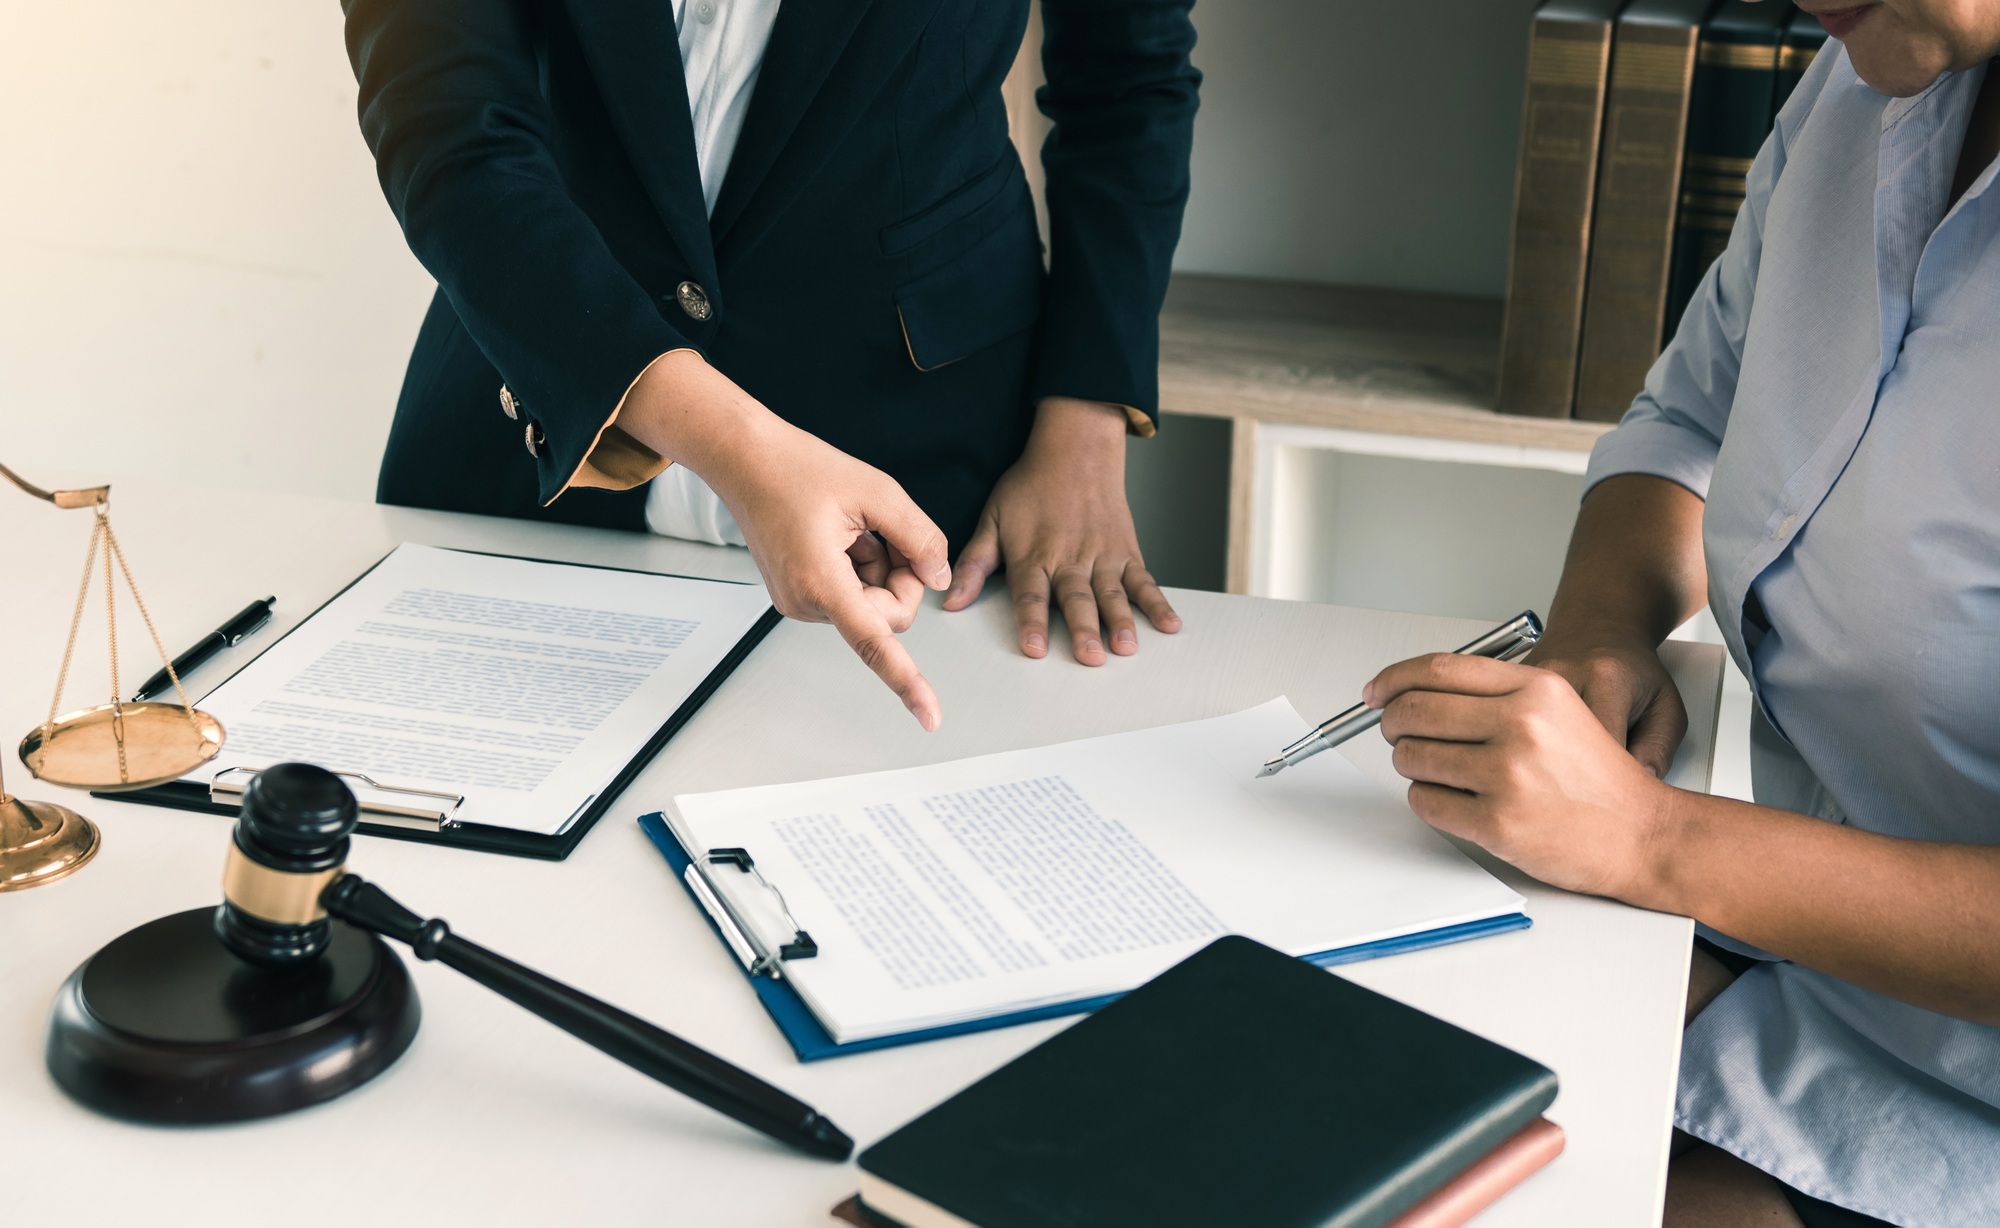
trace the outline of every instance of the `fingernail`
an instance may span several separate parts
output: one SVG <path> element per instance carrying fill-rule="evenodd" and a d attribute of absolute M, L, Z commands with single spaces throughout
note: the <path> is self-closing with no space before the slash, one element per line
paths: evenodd
<path fill-rule="evenodd" d="M 1101 643 L 1094 639 L 1089 639 L 1084 641 L 1082 648 L 1084 652 L 1093 654 L 1103 652 L 1103 648 Z"/>
<path fill-rule="evenodd" d="M 1038 652 L 1046 649 L 1047 641 L 1043 635 L 1036 633 L 1031 633 L 1025 638 L 1024 645 L 1029 652 Z"/>
<path fill-rule="evenodd" d="M 1373 701 L 1374 685 L 1372 681 L 1364 685 L 1362 696 L 1363 702 L 1372 706 Z"/>
<path fill-rule="evenodd" d="M 951 569 L 946 565 L 940 563 L 932 573 L 929 583 L 932 588 L 940 589 L 948 585 L 951 579 Z"/>
<path fill-rule="evenodd" d="M 1134 632 L 1130 630 L 1118 630 L 1113 637 L 1114 643 L 1122 645 L 1135 645 L 1137 640 Z"/>

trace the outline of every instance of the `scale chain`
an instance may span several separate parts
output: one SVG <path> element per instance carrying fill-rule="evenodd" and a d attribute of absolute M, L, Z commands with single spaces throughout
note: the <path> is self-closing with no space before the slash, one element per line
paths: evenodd
<path fill-rule="evenodd" d="M 105 538 L 106 547 L 103 554 L 103 567 L 105 578 L 107 625 L 111 682 L 112 728 L 119 761 L 119 776 L 121 783 L 130 780 L 126 753 L 123 702 L 121 696 L 118 647 L 116 636 L 115 587 L 112 566 L 115 546 L 108 520 L 108 509 L 99 504 L 96 515 Z"/>
<path fill-rule="evenodd" d="M 43 737 L 45 741 L 49 738 L 60 710 L 62 696 L 78 633 L 92 573 L 96 559 L 99 538 L 104 527 L 101 518 L 93 526 L 82 577 L 48 718 L 43 727 Z"/>
<path fill-rule="evenodd" d="M 195 722 L 191 703 L 170 657 L 158 635 L 144 601 L 131 574 L 129 567 L 107 518 L 104 528 L 109 554 L 115 556 L 133 599 L 183 708 L 190 722 Z M 114 659 L 113 667 L 115 676 L 116 664 Z"/>

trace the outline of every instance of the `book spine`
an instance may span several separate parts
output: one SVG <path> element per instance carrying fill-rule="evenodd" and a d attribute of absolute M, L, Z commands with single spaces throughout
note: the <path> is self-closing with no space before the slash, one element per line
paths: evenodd
<path fill-rule="evenodd" d="M 1577 20 L 1538 14 L 1532 26 L 1510 251 L 1508 285 L 1501 347 L 1497 409 L 1506 413 L 1563 418 L 1570 413 L 1581 327 L 1587 244 L 1611 38 L 1609 20 Z"/>
<path fill-rule="evenodd" d="M 1579 419 L 1616 422 L 1630 406 L 1658 354 L 1667 319 L 1667 301 L 1688 111 L 1698 35 L 1697 27 L 1626 22 L 1618 28 L 1611 69 L 1574 411 Z"/>
<path fill-rule="evenodd" d="M 1668 307 L 1662 342 L 1675 330 L 1711 264 L 1722 254 L 1747 192 L 1747 177 L 1756 153 L 1770 130 L 1778 55 L 1778 42 L 1720 42 L 1704 38 L 1699 48 L 1692 90 Z"/>
<path fill-rule="evenodd" d="M 1565 1147 L 1564 1131 L 1545 1117 L 1540 1117 L 1391 1222 L 1387 1228 L 1459 1228 L 1511 1189 L 1555 1159 Z"/>

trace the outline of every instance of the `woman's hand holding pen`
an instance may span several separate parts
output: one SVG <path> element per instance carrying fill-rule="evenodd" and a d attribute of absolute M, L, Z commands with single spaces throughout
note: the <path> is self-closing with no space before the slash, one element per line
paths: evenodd
<path fill-rule="evenodd" d="M 1122 407 L 1052 396 L 1041 401 L 1028 447 L 993 490 L 973 537 L 960 556 L 943 608 L 961 611 L 975 601 L 989 578 L 1004 567 L 1012 596 L 1019 644 L 1025 655 L 1039 659 L 1048 653 L 1050 606 L 1061 609 L 1077 662 L 1101 666 L 1109 652 L 1126 656 L 1138 651 L 1135 604 L 1158 632 L 1178 632 L 1182 622 L 1143 563 L 1125 493 L 1124 446 L 1128 420 Z"/>
<path fill-rule="evenodd" d="M 889 476 L 782 420 L 690 350 L 666 354 L 643 374 L 618 423 L 641 442 L 698 473 L 732 511 L 778 611 L 800 621 L 832 623 L 856 654 L 893 690 L 926 730 L 936 730 L 942 718 L 935 692 L 896 636 L 911 625 L 926 587 L 943 590 L 951 578 L 945 535 Z"/>
<path fill-rule="evenodd" d="M 1416 815 L 1443 832 L 1471 841 L 1541 880 L 1571 890 L 1611 896 L 1649 907 L 1661 903 L 1678 792 L 1626 751 L 1566 679 L 1544 668 L 1453 654 L 1434 654 L 1391 665 L 1364 688 L 1364 700 L 1383 711 L 1382 734 L 1393 745 L 1396 770 L 1413 782 L 1407 796 Z"/>

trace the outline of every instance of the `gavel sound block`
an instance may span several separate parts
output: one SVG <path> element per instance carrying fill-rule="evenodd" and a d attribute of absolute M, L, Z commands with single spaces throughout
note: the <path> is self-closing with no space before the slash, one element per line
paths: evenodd
<path fill-rule="evenodd" d="M 154 1122 L 217 1122 L 262 1117 L 317 1104 L 353 1089 L 387 1068 L 410 1046 L 419 1025 L 420 1007 L 404 963 L 379 937 L 328 917 L 319 894 L 342 871 L 356 817 L 354 797 L 336 777 L 305 765 L 284 764 L 262 773 L 246 792 L 225 871 L 223 905 L 168 915 L 116 938 L 77 969 L 58 993 L 47 1040 L 46 1063 L 57 1082 L 78 1101 L 109 1115 Z"/>
<path fill-rule="evenodd" d="M 339 778 L 311 764 L 281 764 L 262 772 L 246 792 L 225 867 L 223 905 L 169 916 L 127 932 L 86 961 L 63 986 L 52 1014 L 45 1059 L 53 1076 L 76 1100 L 108 1114 L 150 1122 L 218 1122 L 266 1116 L 316 1104 L 350 1090 L 387 1068 L 410 1046 L 420 1010 L 406 970 L 381 937 L 407 944 L 420 959 L 447 965 L 626 1065 L 754 1129 L 821 1159 L 845 1160 L 853 1140 L 811 1106 L 676 1035 L 458 936 L 441 918 L 424 919 L 344 867 L 357 804 Z"/>

